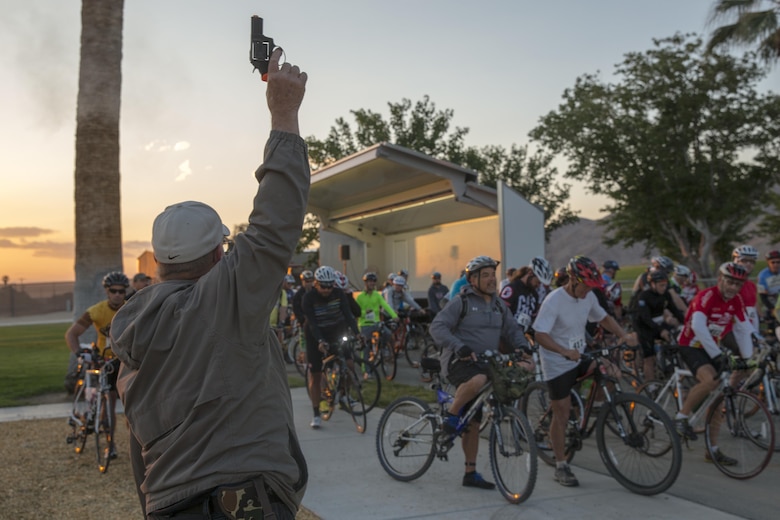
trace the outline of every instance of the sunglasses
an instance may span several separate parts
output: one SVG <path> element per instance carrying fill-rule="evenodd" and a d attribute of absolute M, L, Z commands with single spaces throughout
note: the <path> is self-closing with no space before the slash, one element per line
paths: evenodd
<path fill-rule="evenodd" d="M 329 283 L 324 283 L 320 282 L 319 284 L 318 282 L 318 286 L 323 289 L 331 289 L 333 288 L 333 284 Z"/>
<path fill-rule="evenodd" d="M 112 289 L 110 288 L 108 289 L 111 294 L 126 294 L 126 290 L 124 289 Z"/>

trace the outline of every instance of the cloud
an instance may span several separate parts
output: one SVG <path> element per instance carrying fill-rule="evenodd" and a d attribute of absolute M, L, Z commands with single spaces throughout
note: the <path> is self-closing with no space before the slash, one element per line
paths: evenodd
<path fill-rule="evenodd" d="M 33 241 L 29 242 L 25 241 L 21 242 L 13 242 L 9 240 L 0 240 L 0 248 L 26 250 L 31 250 L 34 257 L 69 258 L 73 258 L 75 249 L 74 242 Z"/>
<path fill-rule="evenodd" d="M 176 176 L 175 181 L 179 182 L 184 180 L 193 173 L 190 167 L 190 160 L 186 160 L 180 164 L 178 168 L 180 173 Z"/>
<path fill-rule="evenodd" d="M 179 141 L 173 146 L 173 150 L 178 152 L 179 151 L 183 151 L 188 149 L 192 146 L 189 142 L 185 141 Z"/>
<path fill-rule="evenodd" d="M 0 228 L 0 237 L 13 238 L 19 238 L 38 237 L 42 235 L 54 233 L 53 230 L 35 227 L 9 227 L 5 228 Z"/>
<path fill-rule="evenodd" d="M 188 141 L 178 141 L 172 145 L 165 140 L 158 140 L 149 141 L 150 142 L 143 146 L 143 149 L 148 152 L 165 152 L 172 151 L 177 152 L 186 150 L 192 147 Z"/>

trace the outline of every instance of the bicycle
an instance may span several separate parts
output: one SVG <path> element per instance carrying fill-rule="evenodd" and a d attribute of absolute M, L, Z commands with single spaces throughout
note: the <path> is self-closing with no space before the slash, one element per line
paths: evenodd
<path fill-rule="evenodd" d="M 345 335 L 337 345 L 328 345 L 328 354 L 322 361 L 322 383 L 320 409 L 320 416 L 325 422 L 330 419 L 337 406 L 341 407 L 350 414 L 358 433 L 365 433 L 366 427 L 366 410 L 361 387 L 361 381 L 353 367 L 351 369 L 347 360 L 352 358 L 353 346 L 357 339 Z"/>
<path fill-rule="evenodd" d="M 773 419 L 762 402 L 752 393 L 734 389 L 729 382 L 731 369 L 755 368 L 758 364 L 754 361 L 746 363 L 729 356 L 731 366 L 720 374 L 720 387 L 708 396 L 688 418 L 688 423 L 694 431 L 704 431 L 705 445 L 709 458 L 722 473 L 736 479 L 748 479 L 760 474 L 768 464 L 774 451 L 775 435 Z M 671 416 L 681 409 L 693 380 L 693 374 L 677 360 L 671 377 L 665 383 L 657 382 L 645 383 L 656 385 L 652 391 L 656 394 L 655 402 Z M 737 464 L 729 465 L 716 456 L 715 451 L 721 451 L 735 458 Z M 684 438 L 687 446 L 690 439 Z M 698 427 L 703 424 L 703 430 Z"/>
<path fill-rule="evenodd" d="M 780 451 L 780 435 L 777 431 L 780 427 L 780 373 L 777 366 L 777 357 L 780 352 L 780 347 L 777 343 L 771 344 L 763 340 L 758 340 L 761 347 L 758 357 L 758 366 L 743 383 L 740 389 L 754 393 L 765 405 L 772 417 L 775 431 L 775 451 Z"/>
<path fill-rule="evenodd" d="M 113 444 L 113 422 L 112 403 L 110 393 L 112 389 L 108 382 L 108 376 L 117 370 L 118 359 L 106 359 L 100 356 L 96 347 L 88 345 L 82 345 L 79 361 L 78 370 L 80 377 L 76 384 L 75 396 L 71 413 L 67 421 L 73 430 L 66 438 L 67 444 L 75 444 L 74 451 L 78 454 L 83 453 L 87 438 L 91 434 L 95 435 L 98 470 L 102 473 L 106 473 L 111 459 L 115 456 L 112 452 Z"/>
<path fill-rule="evenodd" d="M 572 407 L 566 430 L 564 451 L 566 462 L 571 462 L 575 453 L 583 448 L 585 440 L 595 431 L 598 451 L 604 465 L 615 480 L 627 489 L 640 495 L 653 495 L 663 492 L 673 485 L 679 475 L 682 463 L 682 448 L 672 420 L 659 406 L 646 396 L 631 392 L 623 392 L 618 379 L 609 374 L 605 361 L 618 346 L 582 353 L 584 361 L 595 361 L 595 368 L 577 381 L 592 380 L 583 409 L 578 397 L 572 397 Z M 537 381 L 531 384 L 523 397 L 521 407 L 534 428 L 539 457 L 549 464 L 555 464 L 549 430 L 552 419 L 552 406 L 547 394 L 547 383 Z M 596 413 L 596 395 L 603 396 L 604 400 L 593 424 L 589 424 L 591 415 Z"/>
<path fill-rule="evenodd" d="M 449 451 L 454 445 L 454 438 L 443 431 L 445 413 L 454 396 L 444 390 L 440 373 L 441 366 L 439 360 L 434 358 L 423 358 L 423 369 L 431 373 L 434 381 L 432 388 L 436 391 L 437 401 L 433 406 L 418 398 L 409 396 L 398 398 L 385 409 L 377 428 L 376 445 L 379 461 L 385 471 L 393 478 L 400 481 L 412 481 L 422 476 L 430 467 L 435 457 L 447 461 Z M 506 500 L 514 504 L 523 503 L 531 494 L 536 483 L 537 467 L 536 446 L 533 440 L 533 432 L 525 416 L 507 403 L 512 400 L 497 395 L 492 380 L 488 380 L 470 406 L 460 417 L 457 428 L 458 435 L 462 434 L 485 403 L 490 404 L 489 460 L 498 490 Z M 489 351 L 477 358 L 482 362 L 511 363 L 516 359 L 508 356 L 494 356 Z"/>
<path fill-rule="evenodd" d="M 410 332 L 413 328 L 410 314 L 405 313 L 398 311 L 399 321 L 386 321 L 381 323 L 390 331 L 390 338 L 389 345 L 383 344 L 381 348 L 382 366 L 387 380 L 393 380 L 397 372 L 397 359 L 402 351 L 410 367 L 415 368 L 419 368 L 421 358 L 425 350 L 424 346 L 422 347 L 418 346 L 416 342 L 411 344 L 411 336 Z M 380 341 L 382 341 L 383 335 L 382 325 L 380 325 Z M 416 337 L 420 337 L 419 332 L 415 332 Z"/>

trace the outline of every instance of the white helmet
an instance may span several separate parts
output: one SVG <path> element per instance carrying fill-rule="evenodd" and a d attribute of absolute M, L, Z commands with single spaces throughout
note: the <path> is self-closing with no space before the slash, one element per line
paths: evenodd
<path fill-rule="evenodd" d="M 553 275 L 551 267 L 548 261 L 541 257 L 534 257 L 529 264 L 535 276 L 540 280 L 542 284 L 547 285 L 551 283 Z"/>
<path fill-rule="evenodd" d="M 735 248 L 732 255 L 733 259 L 738 260 L 740 259 L 757 260 L 759 253 L 757 249 L 752 246 L 748 245 L 742 245 L 736 248 Z"/>
<path fill-rule="evenodd" d="M 687 266 L 680 264 L 678 264 L 674 269 L 674 273 L 679 276 L 686 276 L 686 277 L 691 275 L 691 271 Z"/>
<path fill-rule="evenodd" d="M 335 271 L 332 267 L 325 265 L 327 266 L 321 266 L 317 268 L 314 274 L 315 280 L 322 283 L 335 283 L 336 279 Z"/>
<path fill-rule="evenodd" d="M 346 290 L 349 284 L 348 279 L 344 274 L 339 271 L 335 271 L 335 286 L 342 290 Z"/>
<path fill-rule="evenodd" d="M 488 256 L 477 256 L 468 262 L 466 269 L 467 277 L 483 268 L 487 267 L 491 267 L 496 268 L 500 262 L 494 260 Z"/>
<path fill-rule="evenodd" d="M 406 281 L 404 277 L 399 275 L 393 278 L 392 283 L 395 285 L 405 286 L 406 285 Z"/>

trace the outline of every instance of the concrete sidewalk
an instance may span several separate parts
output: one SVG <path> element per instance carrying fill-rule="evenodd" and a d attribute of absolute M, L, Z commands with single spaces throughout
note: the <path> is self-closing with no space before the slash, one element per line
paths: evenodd
<path fill-rule="evenodd" d="M 705 506 L 666 494 L 646 497 L 630 493 L 609 477 L 574 466 L 574 470 L 582 485 L 576 488 L 564 488 L 552 480 L 552 468 L 539 461 L 537 482 L 532 495 L 525 503 L 517 506 L 507 503 L 497 491 L 487 491 L 461 487 L 463 455 L 458 445 L 451 451 L 449 462 L 436 459 L 426 474 L 413 482 L 405 483 L 394 480 L 383 470 L 377 458 L 375 444 L 376 427 L 382 410 L 375 410 L 368 414 L 367 432 L 359 435 L 347 413 L 339 409 L 318 431 L 310 429 L 311 406 L 304 387 L 291 390 L 298 434 L 309 467 L 309 483 L 303 504 L 325 520 L 453 519 L 474 520 L 527 518 L 532 519 L 581 519 L 597 517 L 601 520 L 621 520 L 639 513 L 645 520 L 674 518 L 720 520 L 740 518 Z M 66 417 L 70 409 L 70 403 L 9 408 L 0 408 L 0 422 L 15 420 Z M 487 443 L 482 441 L 477 468 L 489 480 L 493 479 L 489 465 Z"/>

